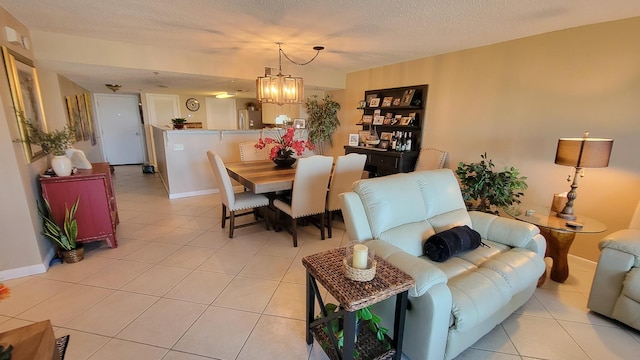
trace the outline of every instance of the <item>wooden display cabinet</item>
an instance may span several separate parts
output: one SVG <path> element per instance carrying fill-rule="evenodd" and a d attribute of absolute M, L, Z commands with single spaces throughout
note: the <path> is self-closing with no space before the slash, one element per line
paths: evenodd
<path fill-rule="evenodd" d="M 108 163 L 94 163 L 91 170 L 79 170 L 75 175 L 59 177 L 40 177 L 40 182 L 43 198 L 49 202 L 53 216 L 60 225 L 64 222 L 65 209 L 71 207 L 79 197 L 79 203 L 76 216 L 78 227 L 77 242 L 88 242 L 106 240 L 109 246 L 113 248 L 117 247 L 116 232 L 116 226 L 119 221 L 113 183 L 111 178 L 110 167 Z"/>
<path fill-rule="evenodd" d="M 382 133 L 403 132 L 407 135 L 411 134 L 411 151 L 395 151 L 383 146 L 382 142 L 376 146 L 345 146 L 345 154 L 352 153 L 361 153 L 367 155 L 367 161 L 364 168 L 374 176 L 380 176 L 403 172 L 413 171 L 421 148 L 422 131 L 425 120 L 426 105 L 428 89 L 428 85 L 411 86 L 365 91 L 364 107 L 359 107 L 363 112 L 363 116 L 357 124 L 362 126 L 363 131 L 375 132 L 378 138 L 382 138 Z M 385 117 L 388 113 L 392 114 L 390 121 L 375 125 L 375 114 L 378 109 L 381 117 Z M 411 114 L 415 115 L 409 125 L 399 120 L 395 120 L 397 116 L 401 118 L 410 118 Z M 369 117 L 371 123 L 362 122 L 365 117 Z"/>

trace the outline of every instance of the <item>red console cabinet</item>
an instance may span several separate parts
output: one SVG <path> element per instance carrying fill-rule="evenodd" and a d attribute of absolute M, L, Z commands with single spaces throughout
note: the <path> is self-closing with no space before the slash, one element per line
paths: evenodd
<path fill-rule="evenodd" d="M 86 242 L 106 240 L 109 246 L 113 248 L 117 247 L 116 235 L 117 213 L 110 175 L 108 172 L 90 171 L 85 171 L 84 175 L 80 173 L 69 176 L 59 177 L 40 177 L 42 195 L 50 204 L 52 213 L 58 224 L 63 224 L 66 208 L 71 208 L 78 197 L 80 198 L 76 216 L 78 227 L 77 242 Z"/>

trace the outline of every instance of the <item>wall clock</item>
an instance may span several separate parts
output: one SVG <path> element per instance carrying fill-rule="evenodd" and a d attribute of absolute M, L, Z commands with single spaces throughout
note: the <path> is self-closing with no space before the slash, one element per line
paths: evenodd
<path fill-rule="evenodd" d="M 193 98 L 189 98 L 188 100 L 187 98 L 186 105 L 187 109 L 191 111 L 196 111 L 199 109 L 200 105 L 199 101 L 197 99 Z"/>

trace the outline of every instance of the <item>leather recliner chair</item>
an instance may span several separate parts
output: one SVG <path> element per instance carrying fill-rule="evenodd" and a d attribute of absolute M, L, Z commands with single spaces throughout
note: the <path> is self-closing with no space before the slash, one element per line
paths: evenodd
<path fill-rule="evenodd" d="M 632 218 L 629 228 L 617 231 L 606 236 L 599 244 L 601 252 L 592 285 L 588 302 L 588 309 L 619 321 L 636 329 L 640 330 L 640 203 L 639 203 Z"/>

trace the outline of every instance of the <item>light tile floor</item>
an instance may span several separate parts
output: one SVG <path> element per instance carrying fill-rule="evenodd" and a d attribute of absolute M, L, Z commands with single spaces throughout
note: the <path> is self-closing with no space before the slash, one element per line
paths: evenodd
<path fill-rule="evenodd" d="M 158 175 L 142 174 L 140 166 L 116 166 L 114 177 L 121 224 L 117 228 L 119 247 L 111 250 L 104 242 L 88 244 L 85 260 L 76 264 L 55 264 L 44 274 L 5 281 L 12 289 L 12 297 L 0 303 L 0 332 L 45 319 L 51 319 L 57 336 L 71 335 L 66 359 L 155 359 L 178 360 L 217 359 L 327 359 L 318 345 L 307 347 L 304 334 L 305 272 L 300 260 L 303 256 L 339 246 L 347 241 L 341 222 L 337 223 L 333 239 L 319 240 L 318 230 L 314 226 L 302 227 L 298 248 L 293 248 L 290 234 L 267 232 L 259 225 L 236 230 L 236 237 L 231 241 L 220 227 L 220 203 L 217 195 L 169 200 Z M 586 304 L 594 269 L 593 263 L 572 259 L 570 278 L 563 284 L 547 281 L 524 306 L 461 355 L 457 359 L 636 359 L 640 353 L 640 333 L 587 310 Z"/>

